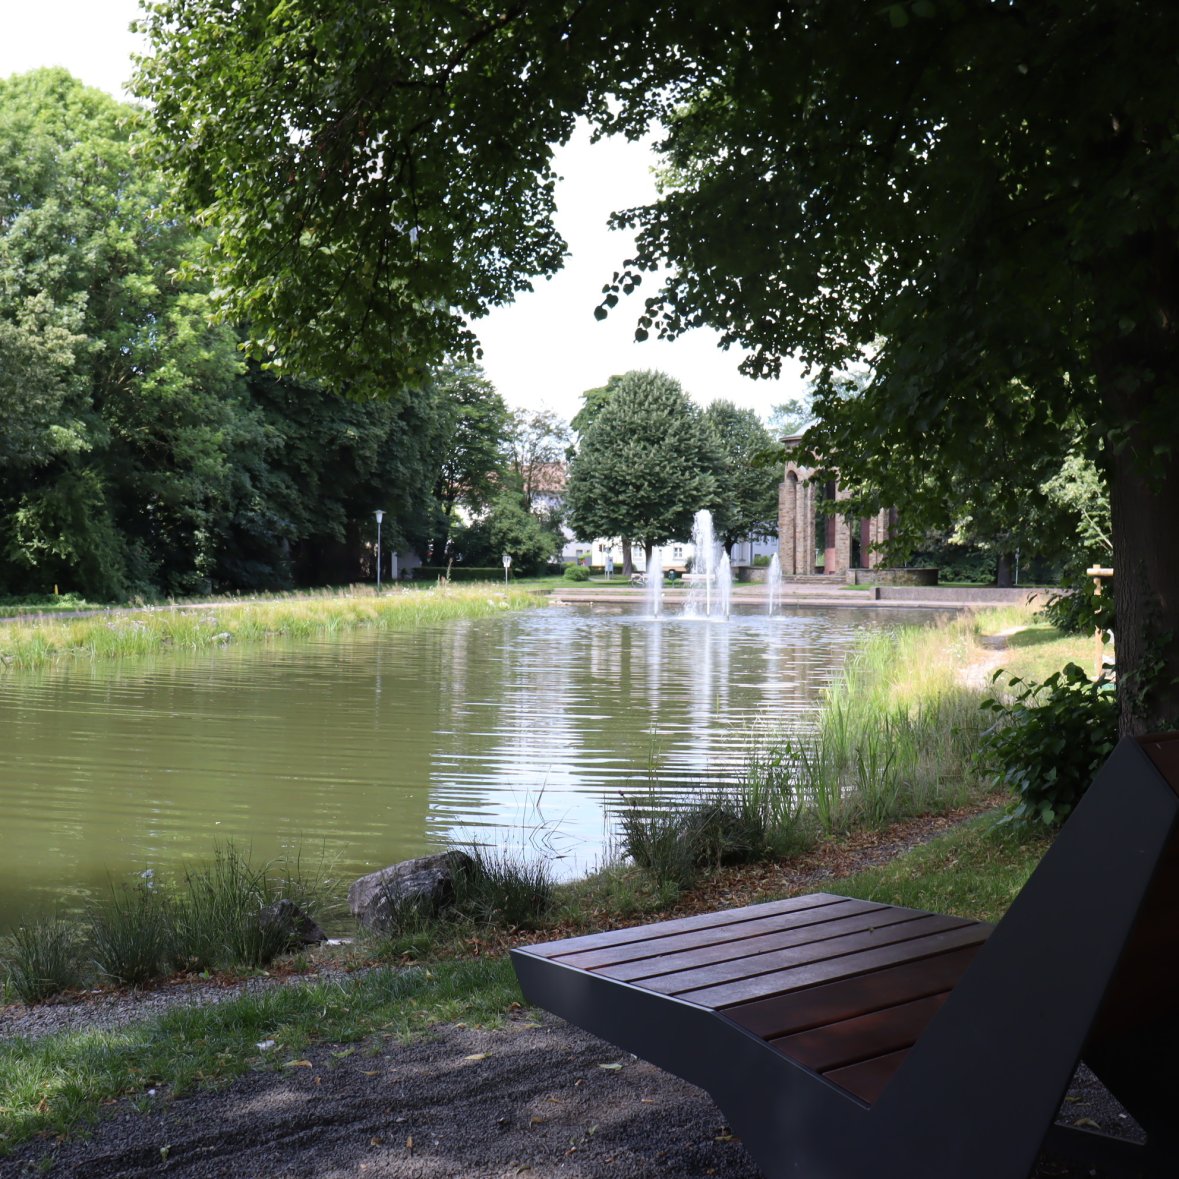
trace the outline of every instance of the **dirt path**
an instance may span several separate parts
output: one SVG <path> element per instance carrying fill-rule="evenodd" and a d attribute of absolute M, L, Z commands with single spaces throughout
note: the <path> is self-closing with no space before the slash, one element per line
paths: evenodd
<path fill-rule="evenodd" d="M 449 1026 L 428 1042 L 405 1046 L 390 1043 L 375 1052 L 319 1046 L 303 1066 L 249 1075 L 219 1093 L 201 1093 L 174 1100 L 160 1092 L 141 1113 L 126 1100 L 111 1108 L 90 1138 L 37 1143 L 0 1162 L 0 1176 L 46 1174 L 82 1179 L 145 1179 L 159 1175 L 196 1179 L 374 1179 L 393 1175 L 401 1179 L 515 1179 L 757 1179 L 759 1172 L 710 1100 L 701 1091 L 553 1018 L 524 1016 L 494 1033 Z M 1069 1122 L 1083 1118 L 1109 1131 L 1125 1133 L 1128 1123 L 1100 1092 L 1084 1082 L 1063 1106 Z M 1044 1162 L 1037 1175 L 1062 1179 L 1096 1173 Z M 994 1132 L 1002 1132 L 1002 1112 L 995 1110 Z"/>

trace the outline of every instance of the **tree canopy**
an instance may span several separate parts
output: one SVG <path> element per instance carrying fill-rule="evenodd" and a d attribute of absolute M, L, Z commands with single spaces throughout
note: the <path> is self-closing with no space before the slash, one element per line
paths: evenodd
<path fill-rule="evenodd" d="M 690 535 L 694 512 L 714 506 L 717 487 L 713 472 L 720 462 L 715 437 L 678 382 L 663 373 L 634 371 L 621 376 L 613 393 L 584 435 L 569 471 L 567 502 L 569 524 L 579 538 L 619 537 L 624 543 L 624 573 L 630 574 L 630 544 L 642 544 L 649 560 L 653 546 Z"/>
<path fill-rule="evenodd" d="M 132 150 L 137 112 L 56 69 L 0 80 L 0 526 L 0 592 L 75 591 L 103 599 L 350 581 L 365 574 L 374 507 L 387 508 L 385 540 L 396 547 L 423 546 L 438 527 L 433 489 L 452 411 L 433 381 L 403 400 L 346 401 L 319 385 L 302 383 L 242 362 L 237 329 L 211 324 L 213 305 L 206 283 L 188 267 L 202 240 L 192 224 L 164 212 L 164 178 Z"/>
<path fill-rule="evenodd" d="M 292 364 L 362 383 L 375 364 L 404 382 L 429 358 L 471 342 L 469 321 L 559 266 L 562 244 L 552 225 L 553 149 L 584 115 L 599 129 L 637 136 L 656 125 L 666 165 L 661 199 L 618 218 L 638 231 L 638 255 L 605 284 L 604 315 L 661 263 L 667 279 L 638 306 L 637 335 L 673 336 L 704 323 L 750 351 L 747 371 L 772 377 L 788 353 L 815 367 L 819 424 L 807 439 L 826 463 L 853 476 L 865 431 L 889 451 L 928 456 L 967 480 L 987 474 L 977 440 L 992 429 L 1008 439 L 1012 463 L 1082 429 L 1110 475 L 1123 727 L 1138 731 L 1179 722 L 1179 547 L 1173 544 L 1173 505 L 1179 501 L 1178 335 L 1179 271 L 1173 209 L 1179 206 L 1173 53 L 1179 44 L 1179 9 L 1143 0 L 1080 0 L 1065 6 L 1022 0 L 900 0 L 879 6 L 811 0 L 788 7 L 715 1 L 664 5 L 578 0 L 482 6 L 355 0 L 157 0 L 144 19 L 154 54 L 142 66 L 140 89 L 155 102 L 159 157 L 173 169 L 181 196 L 215 228 L 218 271 L 261 348 Z M 839 396 L 836 374 L 866 358 L 870 376 L 859 397 Z M 892 499 L 887 466 L 870 472 L 883 496 Z M 1012 412 L 1015 382 L 1035 395 Z"/>
<path fill-rule="evenodd" d="M 705 421 L 714 434 L 719 461 L 714 473 L 717 485 L 713 511 L 714 527 L 726 550 L 731 553 L 734 542 L 747 538 L 777 535 L 779 468 L 757 461 L 773 448 L 771 436 L 754 411 L 739 408 L 729 400 L 720 399 L 710 403 L 704 410 Z"/>

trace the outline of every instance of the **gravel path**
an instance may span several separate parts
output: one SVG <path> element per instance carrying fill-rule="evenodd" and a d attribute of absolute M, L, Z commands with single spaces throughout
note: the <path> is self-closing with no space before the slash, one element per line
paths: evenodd
<path fill-rule="evenodd" d="M 446 1026 L 432 1039 L 406 1046 L 389 1043 L 375 1053 L 322 1046 L 309 1054 L 307 1066 L 249 1075 L 222 1091 L 172 1099 L 162 1092 L 139 1110 L 128 1100 L 110 1108 L 91 1136 L 32 1144 L 0 1163 L 3 1179 L 45 1174 L 90 1179 L 140 1179 L 174 1175 L 190 1179 L 377 1179 L 440 1179 L 444 1177 L 558 1179 L 758 1179 L 759 1171 L 725 1126 L 723 1116 L 702 1092 L 552 1017 L 523 1015 L 496 1032 Z M 1063 1108 L 1067 1120 L 1088 1119 L 1107 1131 L 1126 1133 L 1131 1125 L 1095 1084 L 1082 1078 Z M 1098 1173 L 1044 1162 L 1037 1174 L 1045 1179 L 1081 1179 Z"/>

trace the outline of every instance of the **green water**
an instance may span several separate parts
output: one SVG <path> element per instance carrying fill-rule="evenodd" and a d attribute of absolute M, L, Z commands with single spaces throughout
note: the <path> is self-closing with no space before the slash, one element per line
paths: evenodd
<path fill-rule="evenodd" d="M 728 624 L 648 619 L 615 609 L 553 608 L 395 633 L 355 633 L 318 642 L 223 650 L 198 656 L 74 666 L 0 676 L 0 929 L 24 914 L 73 907 L 132 872 L 169 870 L 209 858 L 217 842 L 231 839 L 263 860 L 300 847 L 305 858 L 326 854 L 343 880 L 455 839 L 475 838 L 557 857 L 558 871 L 569 875 L 599 861 L 623 794 L 645 791 L 650 766 L 660 788 L 677 793 L 735 777 L 749 727 L 757 723 L 800 724 L 863 627 L 917 621 L 917 616 L 835 610 L 735 616 Z"/>

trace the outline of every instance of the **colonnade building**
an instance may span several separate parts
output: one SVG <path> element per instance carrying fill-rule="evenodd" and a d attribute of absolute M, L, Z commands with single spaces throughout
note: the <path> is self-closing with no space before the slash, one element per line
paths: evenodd
<path fill-rule="evenodd" d="M 848 499 L 850 495 L 834 481 L 817 482 L 814 469 L 805 467 L 788 457 L 785 466 L 785 477 L 779 489 L 779 559 L 783 576 L 794 576 L 820 574 L 844 576 L 853 568 L 875 569 L 885 564 L 879 547 L 888 540 L 896 520 L 896 509 L 884 509 L 869 518 L 850 518 L 840 514 L 830 515 L 821 509 L 825 503 Z M 785 439 L 788 452 L 799 442 L 801 434 Z"/>

